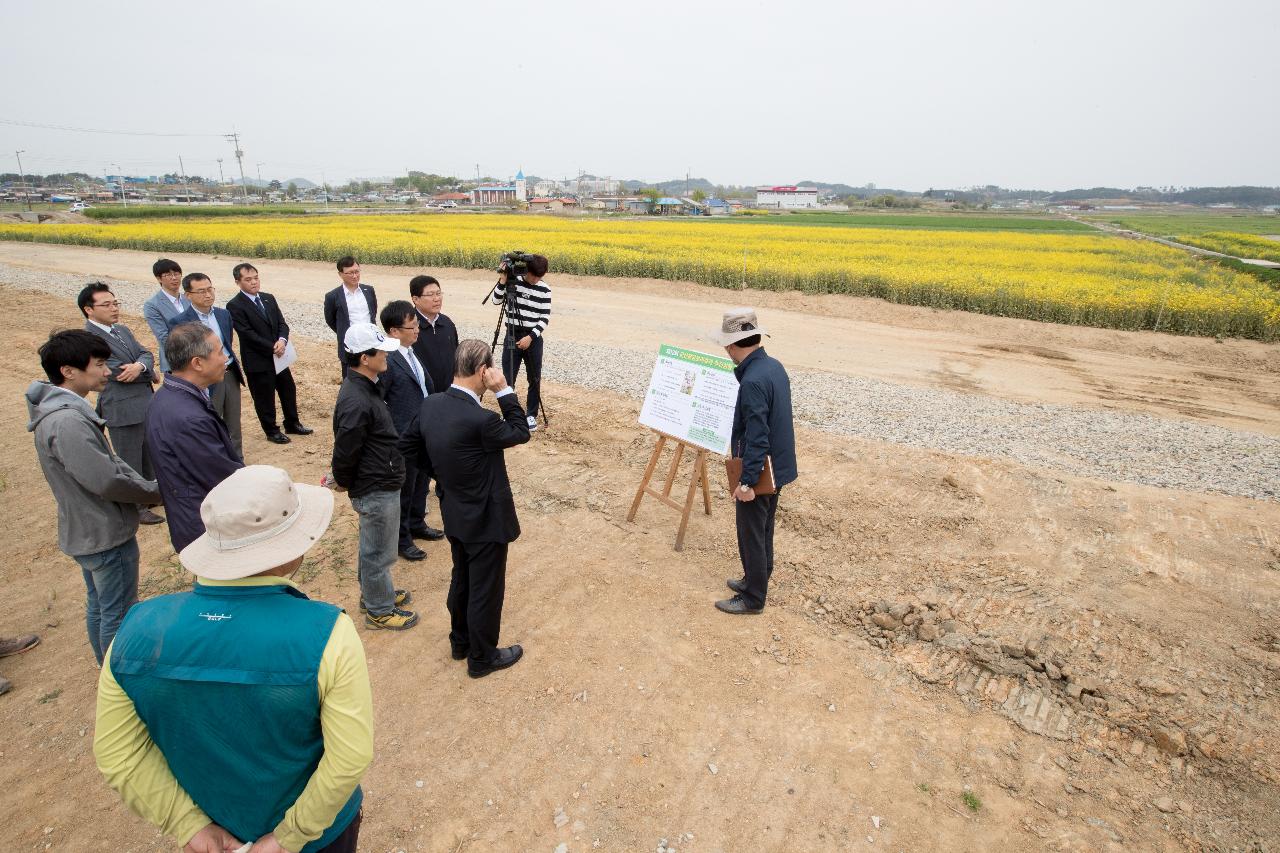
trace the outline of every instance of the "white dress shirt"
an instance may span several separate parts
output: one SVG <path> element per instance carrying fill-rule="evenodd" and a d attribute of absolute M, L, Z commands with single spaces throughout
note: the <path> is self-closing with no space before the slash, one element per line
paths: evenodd
<path fill-rule="evenodd" d="M 350 324 L 373 322 L 369 312 L 367 300 L 362 290 L 358 286 L 353 294 L 346 286 L 342 285 L 348 311 L 348 317 Z"/>

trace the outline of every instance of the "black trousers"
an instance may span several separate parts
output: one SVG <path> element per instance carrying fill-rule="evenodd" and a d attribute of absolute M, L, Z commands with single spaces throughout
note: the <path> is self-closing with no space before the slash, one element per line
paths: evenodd
<path fill-rule="evenodd" d="M 290 370 L 286 369 L 277 374 L 273 371 L 247 373 L 246 379 L 256 414 L 262 428 L 268 436 L 280 430 L 276 420 L 275 398 L 279 395 L 285 427 L 292 427 L 299 424 L 296 394 L 296 386 Z"/>
<path fill-rule="evenodd" d="M 406 466 L 406 476 L 400 495 L 399 547 L 402 549 L 406 546 L 413 543 L 412 530 L 425 524 L 426 507 L 430 484 L 430 477 L 420 469 L 414 466 Z"/>
<path fill-rule="evenodd" d="M 735 500 L 738 547 L 746 582 L 746 590 L 741 595 L 748 607 L 757 608 L 765 606 L 768 584 L 774 565 L 773 544 L 776 512 L 779 494 L 757 496 L 753 501 L 745 502 Z"/>
<path fill-rule="evenodd" d="M 522 362 L 527 368 L 528 391 L 525 409 L 526 415 L 536 417 L 540 407 L 540 383 L 543 358 L 543 337 L 532 335 L 531 329 L 508 329 L 501 358 L 502 362 L 501 367 L 508 384 L 514 388 Z M 532 342 L 526 350 L 520 350 L 514 343 L 526 335 L 532 336 Z"/>
<path fill-rule="evenodd" d="M 452 576 L 446 604 L 451 616 L 450 643 L 457 648 L 469 648 L 469 662 L 479 665 L 487 664 L 495 660 L 505 591 L 505 574 L 508 543 L 464 543 L 449 535 L 453 563 Z"/>
<path fill-rule="evenodd" d="M 343 832 L 329 844 L 315 853 L 356 853 L 359 832 L 362 821 L 362 807 Z"/>

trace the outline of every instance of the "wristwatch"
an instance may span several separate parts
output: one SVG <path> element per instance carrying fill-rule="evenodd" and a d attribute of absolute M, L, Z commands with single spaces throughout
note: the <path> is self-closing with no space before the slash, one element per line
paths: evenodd
<path fill-rule="evenodd" d="M 739 485 L 739 490 L 750 490 L 751 487 L 744 483 L 743 483 Z"/>

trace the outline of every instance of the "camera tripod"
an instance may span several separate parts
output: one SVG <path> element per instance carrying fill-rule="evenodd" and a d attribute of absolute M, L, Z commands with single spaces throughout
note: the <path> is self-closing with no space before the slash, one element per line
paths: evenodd
<path fill-rule="evenodd" d="M 503 301 L 500 304 L 500 309 L 491 345 L 491 352 L 496 352 L 499 335 L 503 334 L 504 324 L 516 317 L 518 308 L 516 286 L 517 278 L 508 274 Z M 515 336 L 509 328 L 503 338 L 502 360 L 500 365 L 505 375 L 514 376 L 517 359 L 516 352 L 517 348 Z M 549 427 L 549 418 L 544 393 L 540 394 L 539 406 L 543 427 Z M 490 302 L 498 285 L 493 288 L 482 300 L 482 305 Z"/>

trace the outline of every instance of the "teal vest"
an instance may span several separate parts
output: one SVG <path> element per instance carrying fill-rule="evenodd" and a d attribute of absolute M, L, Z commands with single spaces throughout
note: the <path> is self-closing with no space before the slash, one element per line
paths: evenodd
<path fill-rule="evenodd" d="M 319 663 L 341 608 L 312 600 L 289 585 L 208 587 L 197 582 L 193 591 L 156 597 L 131 608 L 113 642 L 110 664 L 113 675 L 132 702 L 180 785 L 212 820 L 243 841 L 253 841 L 273 830 L 304 788 L 324 753 L 317 679 Z M 305 846 L 302 853 L 321 849 L 343 832 L 359 810 L 363 794 L 358 786 L 323 836 Z"/>

